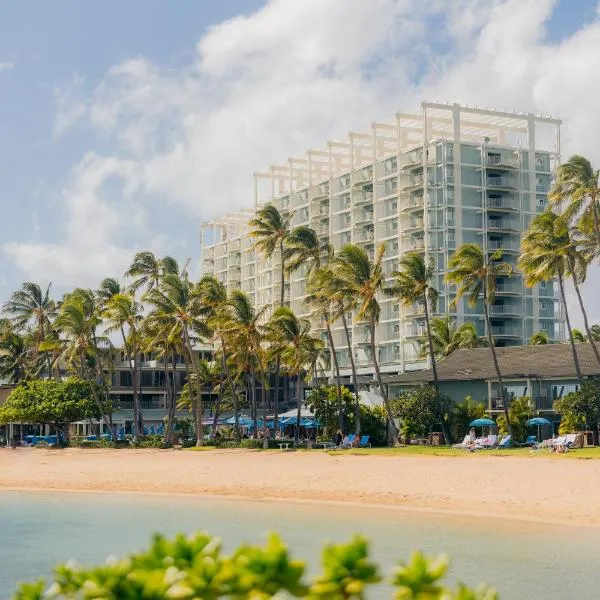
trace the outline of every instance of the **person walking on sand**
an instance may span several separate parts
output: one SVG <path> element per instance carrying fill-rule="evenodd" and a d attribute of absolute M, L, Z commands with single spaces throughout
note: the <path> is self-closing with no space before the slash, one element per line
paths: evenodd
<path fill-rule="evenodd" d="M 336 447 L 340 447 L 344 439 L 344 437 L 343 433 L 341 429 L 338 429 L 335 435 L 334 442 Z"/>

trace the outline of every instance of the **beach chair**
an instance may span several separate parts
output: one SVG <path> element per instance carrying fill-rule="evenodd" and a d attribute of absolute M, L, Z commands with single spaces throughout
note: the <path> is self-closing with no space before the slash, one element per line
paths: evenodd
<path fill-rule="evenodd" d="M 490 435 L 485 438 L 483 438 L 479 441 L 476 441 L 475 445 L 476 449 L 490 449 L 495 447 L 497 441 L 498 435 Z"/>
<path fill-rule="evenodd" d="M 568 450 L 567 443 L 567 436 L 560 436 L 550 441 L 549 446 L 551 452 L 563 452 Z"/>
<path fill-rule="evenodd" d="M 344 449 L 351 448 L 355 439 L 355 435 L 353 434 L 349 434 L 351 435 L 348 435 L 346 440 L 342 442 L 340 448 Z"/>
<path fill-rule="evenodd" d="M 370 435 L 363 435 L 360 439 L 359 444 L 358 442 L 358 447 L 362 448 L 371 447 L 370 439 Z"/>
<path fill-rule="evenodd" d="M 471 435 L 467 434 L 461 443 L 453 444 L 453 448 L 465 449 L 468 448 L 470 441 L 470 436 Z"/>
<path fill-rule="evenodd" d="M 510 435 L 504 435 L 498 444 L 498 448 L 507 448 L 511 446 L 512 445 L 512 441 L 511 440 L 512 436 Z"/>

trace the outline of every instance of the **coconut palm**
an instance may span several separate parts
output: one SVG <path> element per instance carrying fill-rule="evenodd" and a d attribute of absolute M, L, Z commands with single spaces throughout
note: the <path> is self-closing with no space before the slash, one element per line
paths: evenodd
<path fill-rule="evenodd" d="M 125 274 L 128 277 L 133 277 L 137 278 L 131 283 L 131 288 L 134 292 L 142 288 L 149 290 L 158 287 L 162 277 L 167 274 L 177 274 L 179 271 L 178 263 L 174 258 L 167 256 L 161 259 L 157 259 L 153 253 L 148 251 L 144 251 L 136 254 L 130 266 Z"/>
<path fill-rule="evenodd" d="M 426 329 L 426 334 L 428 339 L 429 355 L 431 361 L 435 387 L 439 388 L 435 349 L 431 327 L 430 312 L 435 310 L 439 293 L 432 285 L 432 279 L 435 272 L 435 267 L 433 261 L 426 262 L 425 258 L 420 253 L 409 253 L 402 257 L 399 264 L 400 270 L 392 274 L 393 280 L 390 286 L 386 290 L 387 295 L 398 299 L 403 305 L 408 306 L 421 302 L 424 306 Z"/>
<path fill-rule="evenodd" d="M 169 331 L 169 335 L 172 339 L 179 338 L 183 347 L 188 383 L 191 375 L 197 375 L 199 371 L 198 357 L 193 348 L 197 340 L 211 337 L 211 332 L 203 317 L 203 312 L 198 289 L 189 280 L 185 273 L 181 276 L 175 273 L 164 273 L 160 279 L 158 287 L 151 287 L 142 298 L 153 307 L 148 316 L 152 320 Z M 198 447 L 203 444 L 203 406 L 201 385 L 191 386 L 195 388 L 195 433 Z"/>
<path fill-rule="evenodd" d="M 545 345 L 549 344 L 549 337 L 547 332 L 542 331 L 538 331 L 531 335 L 529 342 L 529 345 Z"/>
<path fill-rule="evenodd" d="M 17 384 L 26 378 L 31 368 L 30 357 L 30 349 L 28 345 L 26 336 L 16 332 L 8 320 L 2 319 L 0 322 L 0 380 L 4 380 L 10 383 Z"/>
<path fill-rule="evenodd" d="M 525 276 L 525 281 L 528 286 L 533 286 L 543 281 L 558 279 L 561 303 L 565 312 L 565 318 L 577 377 L 581 383 L 583 379 L 578 357 L 565 294 L 565 278 L 572 275 L 574 282 L 577 278 L 576 250 L 570 236 L 568 224 L 565 218 L 550 211 L 546 211 L 535 218 L 523 239 L 521 247 L 522 251 L 518 266 Z"/>
<path fill-rule="evenodd" d="M 332 270 L 336 285 L 344 298 L 357 310 L 356 319 L 360 321 L 367 320 L 369 329 L 371 355 L 378 385 L 382 397 L 389 423 L 389 443 L 395 443 L 398 435 L 390 405 L 387 390 L 383 384 L 377 355 L 376 334 L 376 326 L 379 320 L 380 312 L 378 296 L 385 288 L 385 278 L 382 267 L 382 260 L 385 247 L 382 243 L 377 250 L 372 263 L 365 248 L 355 245 L 345 245 L 332 263 Z"/>
<path fill-rule="evenodd" d="M 441 359 L 446 358 L 458 349 L 485 347 L 487 343 L 483 337 L 482 339 L 478 334 L 475 324 L 471 322 L 464 323 L 457 328 L 455 322 L 447 315 L 443 317 L 432 317 L 430 326 L 431 336 L 431 340 L 436 358 Z M 426 333 L 417 342 L 420 348 L 419 355 L 423 358 L 429 355 L 430 351 L 430 336 Z"/>
<path fill-rule="evenodd" d="M 596 324 L 595 324 L 590 327 L 591 339 L 595 341 L 600 341 L 600 325 Z"/>
<path fill-rule="evenodd" d="M 273 204 L 267 204 L 257 210 L 254 220 L 249 221 L 250 235 L 255 240 L 254 249 L 259 251 L 267 260 L 272 258 L 277 251 L 280 257 L 280 291 L 279 306 L 283 306 L 285 302 L 285 286 L 286 262 L 285 245 L 290 234 L 291 220 L 294 213 L 281 214 Z M 280 361 L 277 357 L 275 368 L 274 411 L 276 422 L 279 408 Z"/>
<path fill-rule="evenodd" d="M 44 290 L 35 282 L 26 282 L 22 284 L 21 289 L 13 293 L 8 301 L 4 304 L 3 309 L 12 322 L 17 331 L 31 330 L 34 346 L 34 360 L 36 360 L 40 345 L 52 331 L 52 322 L 56 315 L 56 304 L 50 295 L 51 289 L 51 284 Z M 48 377 L 51 378 L 51 360 L 49 351 L 44 353 Z"/>
<path fill-rule="evenodd" d="M 576 328 L 572 328 L 572 336 L 575 343 L 586 343 L 588 340 L 587 336 L 580 330 Z"/>
<path fill-rule="evenodd" d="M 494 303 L 496 292 L 497 278 L 501 276 L 510 276 L 513 270 L 511 266 L 502 260 L 502 250 L 497 251 L 487 257 L 479 245 L 468 243 L 458 248 L 449 260 L 448 264 L 449 270 L 446 276 L 448 282 L 457 286 L 455 303 L 465 295 L 471 306 L 476 306 L 481 299 L 483 306 L 486 332 L 498 381 L 503 402 L 503 407 L 509 433 L 511 433 L 511 428 L 508 409 L 508 402 L 497 357 L 489 315 L 489 306 Z"/>
<path fill-rule="evenodd" d="M 231 353 L 230 358 L 236 369 L 236 379 L 240 381 L 245 380 L 248 397 L 250 403 L 255 435 L 257 431 L 256 423 L 257 419 L 256 384 L 256 374 L 259 367 L 259 355 L 263 338 L 263 333 L 260 325 L 267 307 L 256 310 L 249 296 L 241 290 L 232 290 L 227 305 L 222 315 L 220 325 L 222 334 Z"/>
<path fill-rule="evenodd" d="M 322 347 L 321 341 L 310 334 L 310 321 L 306 319 L 300 319 L 287 307 L 279 307 L 275 312 L 265 327 L 267 338 L 271 341 L 273 350 L 279 355 L 289 374 L 296 378 L 296 394 L 297 416 L 294 438 L 294 447 L 299 447 L 299 433 L 301 417 L 302 393 L 302 372 L 309 372 L 317 361 Z"/>
<path fill-rule="evenodd" d="M 590 231 L 595 241 L 597 255 L 600 249 L 600 170 L 593 168 L 589 159 L 580 155 L 574 155 L 567 162 L 560 165 L 557 170 L 555 183 L 549 195 L 549 199 L 553 205 L 559 208 L 566 219 L 571 224 L 579 224 L 582 230 Z"/>
<path fill-rule="evenodd" d="M 105 321 L 107 334 L 117 331 L 121 333 L 132 384 L 133 403 L 134 437 L 144 436 L 144 423 L 139 390 L 140 377 L 139 360 L 141 345 L 141 339 L 142 308 L 132 294 L 121 293 L 113 295 L 106 303 L 102 315 Z"/>

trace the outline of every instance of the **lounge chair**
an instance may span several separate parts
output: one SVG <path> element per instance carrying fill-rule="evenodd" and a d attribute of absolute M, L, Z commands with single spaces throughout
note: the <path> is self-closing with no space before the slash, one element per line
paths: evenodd
<path fill-rule="evenodd" d="M 507 448 L 511 446 L 512 444 L 512 436 L 510 435 L 504 435 L 498 444 L 497 448 Z"/>
<path fill-rule="evenodd" d="M 360 439 L 359 444 L 358 442 L 358 447 L 362 448 L 371 447 L 370 439 L 370 435 L 363 435 Z"/>
<path fill-rule="evenodd" d="M 352 447 L 354 442 L 355 436 L 354 434 L 351 434 L 346 437 L 348 438 L 344 440 L 340 446 L 340 448 L 345 449 L 350 448 Z"/>
<path fill-rule="evenodd" d="M 497 435 L 490 435 L 485 438 L 483 438 L 479 441 L 476 441 L 475 445 L 476 449 L 490 449 L 495 447 L 498 437 Z"/>
<path fill-rule="evenodd" d="M 461 443 L 453 444 L 453 448 L 465 449 L 469 447 L 470 443 L 470 436 L 471 435 L 467 434 Z"/>

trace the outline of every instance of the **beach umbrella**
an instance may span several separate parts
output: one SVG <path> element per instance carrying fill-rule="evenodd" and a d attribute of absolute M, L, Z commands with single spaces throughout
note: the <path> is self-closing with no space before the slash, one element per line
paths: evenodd
<path fill-rule="evenodd" d="M 488 426 L 489 427 L 496 426 L 496 422 L 494 420 L 487 418 L 478 418 L 469 423 L 470 428 L 471 427 L 484 427 Z"/>
<path fill-rule="evenodd" d="M 545 418 L 541 417 L 534 417 L 536 418 L 529 419 L 526 423 L 527 426 L 537 426 L 538 430 L 538 442 L 541 442 L 541 426 L 545 425 L 549 426 L 553 429 L 553 423 L 549 420 Z"/>

